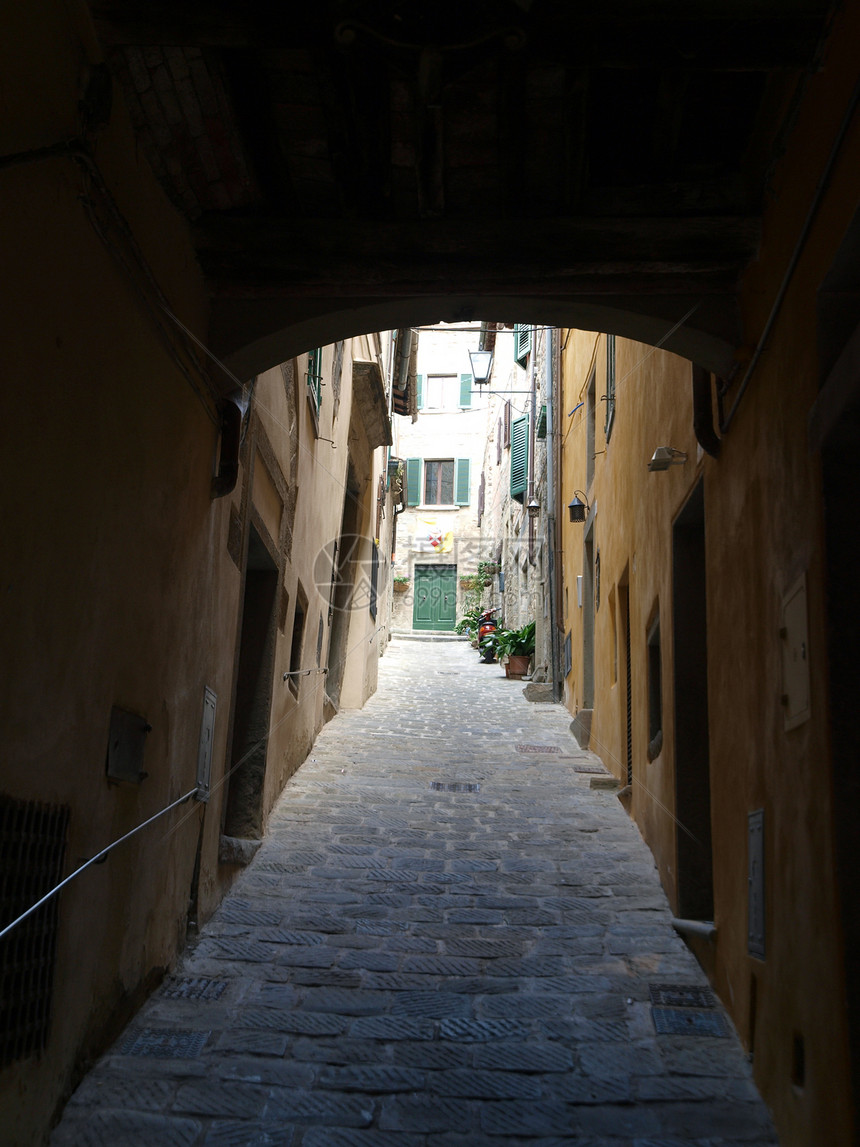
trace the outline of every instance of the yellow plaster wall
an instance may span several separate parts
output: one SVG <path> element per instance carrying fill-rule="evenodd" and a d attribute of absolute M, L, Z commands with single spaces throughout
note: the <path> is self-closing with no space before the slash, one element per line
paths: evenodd
<path fill-rule="evenodd" d="M 129 283 L 89 222 L 80 197 L 88 191 L 73 160 L 59 157 L 3 170 L 0 233 L 6 291 L 0 317 L 4 397 L 2 515 L 6 556 L 0 631 L 0 656 L 6 668 L 0 714 L 5 739 L 1 791 L 18 799 L 69 804 L 71 811 L 65 872 L 194 787 L 204 685 L 227 700 L 233 634 L 212 625 L 212 617 L 235 611 L 239 578 L 223 563 L 210 561 L 226 531 L 226 505 L 209 499 L 217 439 L 214 404 L 201 402 L 171 360 Z M 53 1110 L 73 1080 L 74 1063 L 94 1052 L 139 1001 L 143 984 L 170 964 L 182 939 L 202 809 L 188 804 L 127 843 L 65 890 L 60 900 L 58 950 L 51 1035 L 46 1052 L 0 1072 L 0 1138 L 9 1145 L 38 1143 Z M 0 150 L 4 154 L 51 145 L 76 133 L 76 107 L 88 60 L 96 63 L 85 5 L 38 2 L 12 12 L 0 50 L 3 77 Z M 141 161 L 120 102 L 94 154 L 120 210 L 130 222 L 167 297 L 185 322 L 204 330 L 208 304 L 192 252 L 177 219 Z M 104 774 L 111 706 L 140 712 L 152 725 L 144 757 L 148 778 L 139 785 L 111 785 Z M 224 751 L 226 707 L 216 726 L 216 755 Z"/>
<path fill-rule="evenodd" d="M 748 1046 L 754 1047 L 755 1078 L 775 1116 L 782 1144 L 853 1144 L 840 909 L 833 849 L 833 792 L 838 790 L 829 753 L 825 592 L 819 458 L 808 446 L 807 419 L 818 392 L 817 292 L 857 206 L 860 128 L 856 120 L 849 127 L 827 191 L 767 347 L 723 445 L 719 460 L 697 459 L 690 402 L 689 364 L 635 344 L 618 343 L 618 411 L 607 453 L 598 457 L 590 500 L 596 508 L 595 540 L 601 552 L 602 598 L 595 625 L 596 687 L 591 746 L 620 778 L 624 773 L 623 690 L 611 682 L 612 646 L 609 595 L 629 561 L 633 671 L 634 782 L 629 807 L 652 849 L 671 902 L 676 902 L 672 696 L 671 525 L 700 471 L 705 485 L 710 754 L 716 945 L 697 950 Z M 745 279 L 742 298 L 747 347 L 738 350 L 744 364 L 761 333 L 858 72 L 856 56 L 860 19 L 856 7 L 842 14 L 819 73 L 809 79 L 787 153 L 774 175 L 759 259 Z M 802 574 L 807 578 L 811 719 L 791 731 L 784 729 L 781 630 L 784 595 Z M 763 962 L 747 954 L 747 814 L 765 809 L 766 955 Z M 647 713 L 644 636 L 654 602 L 660 599 L 665 743 L 656 761 L 646 763 Z M 566 700 L 573 713 L 581 703 L 582 662 L 574 579 L 582 570 L 582 527 L 565 524 L 564 559 L 568 628 L 573 626 L 574 669 L 567 682 Z M 565 415 L 580 399 L 595 335 L 574 331 L 563 355 Z M 584 485 L 585 459 L 578 413 L 567 433 L 562 471 L 564 500 Z M 644 468 L 655 446 L 663 443 L 688 451 L 688 464 L 656 475 Z M 792 1052 L 798 1036 L 805 1042 L 806 1081 L 802 1087 L 792 1081 Z M 604 359 L 603 338 L 597 346 L 598 396 Z"/>

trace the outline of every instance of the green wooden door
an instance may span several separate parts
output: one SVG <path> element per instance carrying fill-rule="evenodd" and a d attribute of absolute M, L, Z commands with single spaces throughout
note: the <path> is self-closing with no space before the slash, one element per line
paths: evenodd
<path fill-rule="evenodd" d="M 413 630 L 453 630 L 456 619 L 456 565 L 448 566 L 416 566 L 414 574 Z"/>

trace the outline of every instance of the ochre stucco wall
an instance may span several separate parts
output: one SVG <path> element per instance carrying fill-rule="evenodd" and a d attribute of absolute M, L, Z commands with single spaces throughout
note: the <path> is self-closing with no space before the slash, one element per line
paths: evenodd
<path fill-rule="evenodd" d="M 674 750 L 671 538 L 673 521 L 700 473 L 704 482 L 706 555 L 709 728 L 716 943 L 696 948 L 753 1056 L 755 1075 L 786 1145 L 853 1143 L 840 908 L 833 849 L 833 767 L 829 745 L 824 557 L 819 458 L 809 447 L 806 425 L 821 382 L 818 361 L 817 292 L 856 208 L 860 125 L 851 123 L 809 238 L 762 358 L 722 444 L 719 460 L 701 456 L 693 437 L 688 363 L 638 345 L 618 342 L 618 408 L 610 444 L 595 460 L 595 481 L 589 496 L 595 511 L 595 542 L 601 552 L 601 603 L 595 621 L 596 686 L 591 746 L 621 779 L 625 773 L 622 665 L 615 685 L 609 599 L 629 563 L 633 684 L 633 785 L 629 806 L 652 849 L 670 900 L 677 905 Z M 819 73 L 810 77 L 785 157 L 775 172 L 759 258 L 745 279 L 742 302 L 748 348 L 738 350 L 743 365 L 759 338 L 857 76 L 857 9 L 841 16 Z M 784 596 L 802 574 L 806 578 L 811 699 L 809 720 L 787 732 L 784 726 L 781 625 Z M 763 961 L 747 954 L 747 814 L 764 809 L 766 950 Z M 647 722 L 646 628 L 658 599 L 661 618 L 664 732 L 663 750 L 652 763 L 646 762 Z M 571 712 L 581 706 L 582 646 L 575 578 L 582 570 L 582 527 L 565 524 L 564 558 L 568 628 L 573 627 L 574 668 L 565 686 Z M 563 357 L 566 414 L 579 400 L 596 336 L 575 331 Z M 565 502 L 586 479 L 581 410 L 566 428 L 562 489 Z M 645 466 L 656 445 L 670 445 L 688 452 L 687 465 L 650 475 Z M 793 1063 L 798 1039 L 804 1047 L 805 1080 L 799 1085 Z M 604 339 L 597 344 L 597 395 L 603 394 Z M 595 447 L 604 449 L 600 410 Z"/>
<path fill-rule="evenodd" d="M 201 402 L 175 367 L 121 271 L 90 224 L 79 197 L 88 191 L 73 160 L 61 157 L 4 170 L 0 236 L 7 289 L 0 318 L 5 400 L 2 505 L 7 558 L 0 630 L 5 677 L 0 718 L 4 731 L 3 792 L 18 799 L 68 804 L 71 810 L 65 872 L 194 787 L 204 685 L 227 698 L 233 633 L 212 627 L 212 615 L 234 612 L 238 580 L 209 558 L 225 528 L 225 507 L 208 496 L 217 441 L 214 404 Z M 0 1125 L 5 1143 L 36 1143 L 69 1082 L 75 1061 L 97 1049 L 140 997 L 141 983 L 172 961 L 184 929 L 201 809 L 185 805 L 81 877 L 62 894 L 51 1039 L 45 1053 L 7 1068 L 0 1077 Z M 84 9 L 45 3 L 21 15 L 21 24 L 3 37 L 0 149 L 4 154 L 51 144 L 75 134 L 80 82 L 92 45 Z M 139 237 L 162 289 L 184 321 L 203 330 L 207 307 L 196 263 L 178 221 L 140 161 L 121 105 L 96 146 L 96 159 L 119 206 Z M 104 776 L 111 706 L 137 711 L 151 723 L 144 766 L 149 775 L 140 785 L 111 785 Z M 225 724 L 218 722 L 215 752 L 223 756 Z"/>
<path fill-rule="evenodd" d="M 743 762 L 736 787 L 725 785 L 715 793 L 714 821 L 722 827 L 720 847 L 739 862 L 720 869 L 718 896 L 722 907 L 717 983 L 734 1008 L 741 1031 L 749 1040 L 750 980 L 757 979 L 755 1070 L 786 1144 L 853 1143 L 844 1002 L 845 984 L 833 848 L 833 793 L 839 786 L 829 748 L 824 566 L 819 456 L 808 447 L 807 422 L 821 382 L 818 361 L 818 290 L 856 208 L 860 154 L 860 124 L 854 116 L 767 347 L 724 443 L 721 461 L 713 470 L 709 517 L 709 570 L 720 571 L 711 581 L 709 626 L 723 641 L 712 655 L 711 696 L 721 698 L 725 719 L 712 722 L 712 759 L 727 770 L 735 760 Z M 859 72 L 856 47 L 860 33 L 860 12 L 850 5 L 839 15 L 819 72 L 809 79 L 787 154 L 775 172 L 759 258 L 745 280 L 742 301 L 748 345 L 755 344 L 777 290 Z M 801 574 L 806 576 L 811 696 L 810 719 L 791 731 L 784 730 L 780 631 L 784 595 Z M 767 875 L 767 951 L 764 963 L 745 956 L 745 914 L 728 908 L 745 900 L 744 811 L 764 807 Z M 803 1088 L 791 1085 L 794 1037 L 805 1043 L 806 1082 Z M 744 578 L 752 590 L 741 599 L 735 587 Z"/>

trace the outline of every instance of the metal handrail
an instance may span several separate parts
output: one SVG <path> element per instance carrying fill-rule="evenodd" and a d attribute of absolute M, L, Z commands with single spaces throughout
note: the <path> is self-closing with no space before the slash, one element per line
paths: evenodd
<path fill-rule="evenodd" d="M 94 856 L 86 861 L 17 918 L 0 930 L 0 940 L 26 919 L 34 913 L 69 883 L 88 868 L 95 864 L 101 863 L 113 849 L 174 808 L 192 798 L 199 791 L 196 785 L 195 788 L 107 846 Z"/>

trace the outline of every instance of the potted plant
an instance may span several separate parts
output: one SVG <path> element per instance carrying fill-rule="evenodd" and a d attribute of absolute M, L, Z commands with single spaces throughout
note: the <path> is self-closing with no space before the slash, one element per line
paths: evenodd
<path fill-rule="evenodd" d="M 477 580 L 479 584 L 488 587 L 492 585 L 493 576 L 499 573 L 500 567 L 499 563 L 491 561 L 479 561 L 477 568 Z"/>
<path fill-rule="evenodd" d="M 394 593 L 404 593 L 409 589 L 410 580 L 408 576 L 404 575 L 395 575 L 393 582 Z"/>
<path fill-rule="evenodd" d="M 481 612 L 481 608 L 478 603 L 471 608 L 466 610 L 463 616 L 455 625 L 455 631 L 458 635 L 471 637 L 473 646 L 477 646 L 478 623 Z"/>
<path fill-rule="evenodd" d="M 470 591 L 479 588 L 483 588 L 483 582 L 479 582 L 478 578 L 473 575 L 464 575 L 459 578 L 460 587 L 465 591 Z"/>
<path fill-rule="evenodd" d="M 519 680 L 528 672 L 531 658 L 535 648 L 535 633 L 536 623 L 532 621 L 518 629 L 497 631 L 496 636 L 496 648 L 497 656 L 507 658 L 505 663 L 506 675 L 510 678 Z"/>

